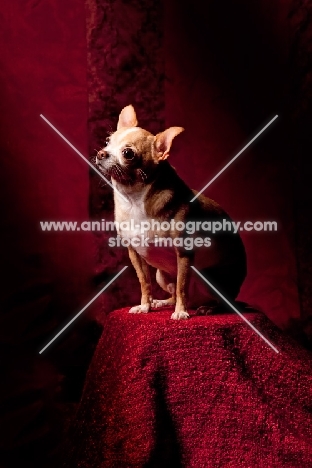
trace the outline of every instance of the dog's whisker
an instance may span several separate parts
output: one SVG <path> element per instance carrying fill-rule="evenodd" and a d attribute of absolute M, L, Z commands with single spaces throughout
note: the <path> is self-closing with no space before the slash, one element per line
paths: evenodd
<path fill-rule="evenodd" d="M 146 173 L 140 168 L 138 170 L 140 176 L 143 183 L 146 181 L 147 177 Z"/>
<path fill-rule="evenodd" d="M 127 174 L 125 170 L 121 165 L 117 164 L 114 166 L 115 174 L 121 179 L 128 179 Z"/>

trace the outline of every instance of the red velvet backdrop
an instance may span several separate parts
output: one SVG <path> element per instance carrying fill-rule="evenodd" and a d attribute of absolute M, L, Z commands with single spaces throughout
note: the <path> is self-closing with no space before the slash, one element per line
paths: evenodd
<path fill-rule="evenodd" d="M 236 221 L 276 220 L 278 224 L 278 233 L 252 232 L 242 234 L 247 253 L 248 265 L 248 274 L 239 298 L 259 307 L 278 325 L 285 326 L 290 318 L 299 316 L 295 248 L 294 215 L 294 194 L 292 164 L 292 132 L 290 117 L 289 92 L 292 76 L 290 72 L 290 25 L 288 17 L 291 5 L 291 1 L 267 2 L 225 2 L 197 0 L 191 3 L 172 0 L 165 5 L 165 36 L 164 47 L 166 63 L 166 125 L 181 125 L 187 130 L 175 143 L 176 150 L 171 161 L 192 188 L 199 190 L 267 123 L 278 113 L 279 118 L 204 193 L 223 206 Z"/>
<path fill-rule="evenodd" d="M 87 156 L 87 111 L 85 13 L 83 1 L 63 1 L 50 0 L 45 2 L 22 0 L 15 2 L 4 0 L 1 4 L 1 65 L 0 69 L 1 143 L 1 257 L 2 261 L 0 334 L 1 338 L 1 413 L 0 466 L 48 466 L 47 455 L 53 467 L 58 466 L 49 451 L 54 449 L 57 438 L 62 438 L 64 419 L 60 402 L 66 400 L 65 388 L 68 384 L 63 376 L 70 370 L 80 373 L 80 366 L 86 366 L 86 359 L 81 349 L 87 352 L 90 340 L 84 319 L 79 320 L 58 343 L 40 357 L 39 351 L 94 293 L 91 280 L 94 257 L 92 238 L 88 233 L 41 233 L 38 221 L 55 219 L 78 220 L 88 219 L 88 201 L 89 179 L 87 166 L 47 125 L 40 117 L 41 112 L 49 119 Z"/>

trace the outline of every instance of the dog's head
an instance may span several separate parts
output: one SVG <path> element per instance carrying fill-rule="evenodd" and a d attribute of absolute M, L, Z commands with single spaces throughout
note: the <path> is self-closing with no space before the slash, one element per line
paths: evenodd
<path fill-rule="evenodd" d="M 171 127 L 155 136 L 149 132 L 139 127 L 133 105 L 129 105 L 122 109 L 120 114 L 117 129 L 106 141 L 106 145 L 98 152 L 96 159 L 96 163 L 100 169 L 104 174 L 113 178 L 119 183 L 126 185 L 134 185 L 138 183 L 146 183 L 150 178 L 160 162 L 168 158 L 173 139 L 184 129 L 180 127 Z"/>

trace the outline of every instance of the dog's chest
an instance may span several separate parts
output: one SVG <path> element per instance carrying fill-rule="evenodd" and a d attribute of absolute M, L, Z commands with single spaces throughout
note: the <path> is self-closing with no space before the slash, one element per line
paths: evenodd
<path fill-rule="evenodd" d="M 144 200 L 146 195 L 146 190 L 142 192 L 128 196 L 129 202 L 127 202 L 117 194 L 115 202 L 115 220 L 117 223 L 117 232 L 122 238 L 129 239 L 132 246 L 137 252 L 141 256 L 149 263 L 157 268 L 164 269 L 171 272 L 175 271 L 176 265 L 176 256 L 173 248 L 156 246 L 155 239 L 162 237 L 167 237 L 170 233 L 160 231 L 157 227 L 153 229 L 153 223 L 158 219 L 152 219 L 146 212 Z M 151 227 L 148 230 L 147 226 Z"/>
<path fill-rule="evenodd" d="M 115 220 L 117 223 L 117 231 L 122 237 L 126 237 L 130 239 L 140 236 L 143 232 L 144 223 L 151 223 L 151 219 L 146 213 L 144 201 L 145 200 L 146 190 L 140 191 L 142 192 L 132 194 L 127 196 L 128 202 L 118 195 L 116 196 L 117 200 L 115 212 Z"/>

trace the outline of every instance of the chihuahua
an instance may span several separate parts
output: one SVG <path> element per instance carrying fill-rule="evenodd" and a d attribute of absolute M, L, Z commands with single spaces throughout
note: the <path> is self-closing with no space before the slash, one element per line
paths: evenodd
<path fill-rule="evenodd" d="M 246 259 L 245 250 L 239 234 L 227 231 L 213 233 L 208 239 L 202 227 L 204 221 L 232 223 L 229 216 L 216 202 L 202 195 L 191 202 L 197 192 L 190 189 L 167 160 L 174 138 L 185 129 L 178 127 L 171 127 L 155 136 L 146 130 L 139 127 L 134 107 L 128 104 L 120 113 L 116 131 L 107 139 L 105 147 L 98 152 L 96 162 L 99 168 L 111 181 L 114 189 L 115 219 L 118 235 L 129 240 L 127 245 L 130 259 L 136 271 L 141 287 L 141 304 L 131 308 L 129 313 L 146 313 L 153 309 L 165 306 L 175 306 L 171 318 L 176 320 L 189 318 L 188 308 L 197 309 L 198 313 L 208 313 L 220 306 L 221 301 L 220 296 L 210 289 L 194 271 L 192 265 L 223 295 L 230 301 L 234 301 L 246 276 Z M 153 298 L 149 269 L 149 265 L 156 268 L 156 282 L 171 296 L 167 299 L 159 300 Z M 191 222 L 200 229 L 197 233 L 192 232 L 193 248 L 186 244 L 187 234 L 185 228 L 181 233 L 181 228 L 186 226 Z M 147 233 L 148 237 L 138 242 L 142 224 L 150 227 Z"/>

